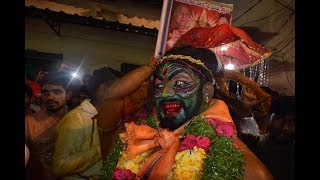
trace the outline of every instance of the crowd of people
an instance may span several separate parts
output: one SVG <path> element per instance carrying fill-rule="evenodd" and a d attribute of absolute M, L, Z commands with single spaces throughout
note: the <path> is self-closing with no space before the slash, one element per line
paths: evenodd
<path fill-rule="evenodd" d="M 26 78 L 25 89 L 25 153 L 26 179 L 136 179 L 154 178 L 167 179 L 198 179 L 202 177 L 223 179 L 232 177 L 238 179 L 294 179 L 294 168 L 295 100 L 294 96 L 284 96 L 265 90 L 268 94 L 272 94 L 272 104 L 269 112 L 259 112 L 259 104 L 251 108 L 252 116 L 244 117 L 240 124 L 235 124 L 233 115 L 229 113 L 228 102 L 215 96 L 218 91 L 216 83 L 218 71 L 223 71 L 218 62 L 214 53 L 206 48 L 197 48 L 190 46 L 173 47 L 162 57 L 158 59 L 152 58 L 148 64 L 139 67 L 124 75 L 120 72 L 109 67 L 99 68 L 91 74 L 85 75 L 80 83 L 73 83 L 70 75 L 63 72 L 42 72 L 40 76 L 33 81 Z M 259 113 L 263 114 L 263 118 L 268 118 L 267 130 L 261 130 Z M 248 100 L 254 100 L 249 94 L 244 94 Z"/>

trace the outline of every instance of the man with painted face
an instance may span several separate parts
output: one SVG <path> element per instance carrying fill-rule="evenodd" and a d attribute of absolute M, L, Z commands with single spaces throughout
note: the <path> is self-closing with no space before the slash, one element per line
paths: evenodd
<path fill-rule="evenodd" d="M 173 61 L 168 60 L 168 61 L 161 64 L 154 73 L 155 91 L 155 101 L 161 127 L 170 129 L 171 130 L 175 130 L 196 115 L 202 112 L 207 106 L 213 94 L 213 78 L 207 78 L 199 68 L 191 66 L 187 61 L 193 59 L 177 55 L 171 55 L 171 58 L 181 58 Z M 198 55 L 205 57 L 205 52 Z M 207 75 L 211 77 L 211 73 Z"/>
<path fill-rule="evenodd" d="M 221 75 L 223 68 L 212 51 L 202 48 L 195 48 L 191 46 L 174 47 L 158 60 L 157 66 L 152 78 L 154 85 L 154 98 L 156 112 L 147 118 L 145 122 L 131 123 L 125 123 L 126 132 L 119 135 L 123 148 L 115 149 L 107 159 L 104 170 L 105 178 L 122 179 L 136 178 L 141 179 L 220 179 L 272 179 L 271 175 L 263 164 L 236 136 L 235 128 L 227 106 L 222 100 L 213 99 L 215 84 L 215 77 Z M 118 163 L 112 161 L 115 157 L 119 157 Z"/>

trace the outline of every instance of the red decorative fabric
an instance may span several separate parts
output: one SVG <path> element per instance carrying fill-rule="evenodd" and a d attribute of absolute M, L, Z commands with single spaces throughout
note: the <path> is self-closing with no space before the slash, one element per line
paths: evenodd
<path fill-rule="evenodd" d="M 234 64 L 239 68 L 249 66 L 270 56 L 271 52 L 252 40 L 248 34 L 244 31 L 240 29 L 227 24 L 223 24 L 211 28 L 201 27 L 196 27 L 192 29 L 180 37 L 176 44 L 176 45 L 192 45 L 196 47 L 206 48 L 210 49 L 217 54 L 220 59 L 222 63 L 226 64 L 230 62 Z M 220 49 L 225 45 L 226 49 Z"/>
<path fill-rule="evenodd" d="M 40 97 L 41 95 L 41 87 L 39 83 L 32 81 L 28 80 L 27 85 L 30 86 L 33 92 L 33 97 Z"/>

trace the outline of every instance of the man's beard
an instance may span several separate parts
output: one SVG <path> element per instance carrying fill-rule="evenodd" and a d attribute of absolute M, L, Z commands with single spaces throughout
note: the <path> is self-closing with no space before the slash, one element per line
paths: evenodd
<path fill-rule="evenodd" d="M 52 106 L 53 105 L 48 104 L 48 102 L 45 104 L 46 106 L 47 111 L 54 113 L 58 111 L 66 106 L 66 103 L 62 104 L 59 106 L 57 106 L 59 104 L 56 102 L 51 102 L 57 104 L 56 106 Z"/>
<path fill-rule="evenodd" d="M 167 117 L 161 117 L 158 108 L 158 115 L 160 123 L 160 126 L 163 128 L 167 128 L 171 130 L 175 130 L 176 129 L 185 123 L 192 118 L 200 113 L 201 107 L 203 100 L 202 95 L 198 95 L 198 96 L 195 103 L 196 103 L 194 107 L 196 107 L 190 112 L 186 112 L 187 110 L 185 103 L 180 99 L 175 98 L 163 100 L 160 101 L 159 104 L 161 106 L 165 103 L 178 103 L 182 106 L 180 110 L 176 115 Z M 180 114 L 183 110 L 184 112 L 184 117 L 182 117 L 179 119 L 178 120 L 176 116 Z M 162 112 L 164 113 L 162 107 Z"/>

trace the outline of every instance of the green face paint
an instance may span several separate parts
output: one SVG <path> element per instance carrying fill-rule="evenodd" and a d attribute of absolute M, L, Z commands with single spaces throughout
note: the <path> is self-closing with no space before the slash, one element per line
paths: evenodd
<path fill-rule="evenodd" d="M 203 84 L 198 74 L 194 73 L 189 66 L 178 63 L 167 62 L 162 64 L 154 74 L 155 78 L 155 101 L 161 127 L 166 128 L 173 130 L 177 128 L 189 120 L 200 112 L 202 106 L 203 100 L 202 92 Z"/>

